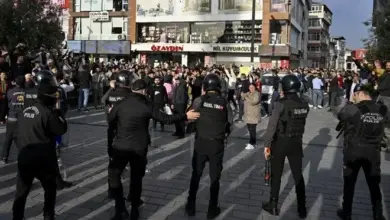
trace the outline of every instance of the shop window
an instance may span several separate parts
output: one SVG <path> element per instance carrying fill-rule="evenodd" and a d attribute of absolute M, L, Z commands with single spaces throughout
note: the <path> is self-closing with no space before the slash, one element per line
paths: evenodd
<path fill-rule="evenodd" d="M 238 0 L 240 1 L 234 0 L 219 0 L 218 5 L 219 3 L 219 10 L 224 11 L 229 11 L 232 13 L 243 11 L 251 11 L 252 9 L 252 5 L 253 1 L 251 0 Z M 260 1 L 256 1 L 256 10 L 261 10 L 262 4 L 262 0 L 258 0 Z"/>
<path fill-rule="evenodd" d="M 122 28 L 120 27 L 113 27 L 112 30 L 112 34 L 122 34 Z"/>
<path fill-rule="evenodd" d="M 206 22 L 192 23 L 191 28 L 190 43 L 250 43 L 252 36 L 252 26 L 251 21 L 227 21 L 225 22 Z M 261 43 L 261 30 L 262 28 L 261 21 L 256 21 L 255 26 L 255 43 Z"/>
<path fill-rule="evenodd" d="M 128 11 L 128 0 L 113 0 L 113 10 L 116 11 Z"/>
<path fill-rule="evenodd" d="M 73 0 L 74 10 L 75 12 L 86 11 L 128 11 L 128 0 L 92 0 L 94 1 L 88 0 L 89 1 L 81 0 Z"/>
<path fill-rule="evenodd" d="M 271 12 L 287 12 L 287 0 L 271 0 Z"/>
<path fill-rule="evenodd" d="M 141 24 L 137 24 L 138 42 L 142 43 L 143 42 L 150 42 L 171 43 L 188 43 L 189 41 L 190 29 L 190 23 L 143 23 Z"/>

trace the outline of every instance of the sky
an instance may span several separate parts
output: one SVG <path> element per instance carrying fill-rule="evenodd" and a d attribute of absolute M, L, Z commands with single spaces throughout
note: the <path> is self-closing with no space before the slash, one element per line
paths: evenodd
<path fill-rule="evenodd" d="M 344 36 L 346 39 L 347 47 L 351 49 L 356 49 L 364 47 L 361 39 L 368 36 L 368 32 L 366 27 L 362 23 L 372 17 L 373 0 L 322 0 L 321 2 L 327 5 L 333 13 L 333 19 L 330 32 L 331 36 Z"/>

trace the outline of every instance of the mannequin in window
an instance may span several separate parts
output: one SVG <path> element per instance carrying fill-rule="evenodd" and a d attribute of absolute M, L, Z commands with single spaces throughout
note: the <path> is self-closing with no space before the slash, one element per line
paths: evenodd
<path fill-rule="evenodd" d="M 167 43 L 167 35 L 165 31 L 163 29 L 160 36 L 160 43 Z"/>
<path fill-rule="evenodd" d="M 220 5 L 220 9 L 223 10 L 230 10 L 235 9 L 235 0 L 221 0 L 219 1 Z"/>

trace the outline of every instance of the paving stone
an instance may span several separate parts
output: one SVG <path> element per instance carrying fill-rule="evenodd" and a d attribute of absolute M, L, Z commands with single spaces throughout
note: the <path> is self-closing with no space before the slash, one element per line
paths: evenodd
<path fill-rule="evenodd" d="M 224 217 L 217 220 L 280 220 L 298 219 L 296 211 L 297 207 L 294 182 L 291 173 L 288 178 L 283 178 L 280 199 L 281 212 L 279 217 L 270 216 L 261 209 L 262 202 L 269 199 L 270 188 L 264 185 L 262 169 L 264 165 L 262 150 L 251 151 L 249 155 L 233 164 L 230 160 L 240 153 L 245 152 L 244 147 L 248 139 L 245 124 L 236 124 L 237 127 L 229 139 L 230 147 L 225 150 L 224 161 L 228 161 L 232 166 L 224 166 L 224 170 L 221 176 L 220 203 Z M 94 159 L 106 155 L 106 141 L 90 145 L 87 144 L 106 137 L 106 127 L 90 125 L 94 122 L 105 120 L 104 115 L 80 118 L 79 122 L 86 125 L 70 124 L 70 133 L 71 145 L 81 144 L 63 151 L 63 158 L 67 167 L 73 169 L 67 173 L 69 177 L 87 171 L 81 178 L 76 180 L 74 190 L 68 191 L 59 191 L 57 198 L 58 220 L 77 220 L 89 215 L 92 220 L 107 220 L 114 214 L 113 201 L 107 199 L 107 177 L 93 180 L 102 171 L 92 173 L 93 169 L 108 162 L 108 158 Z M 333 130 L 337 122 L 326 110 L 310 111 L 303 142 L 304 155 L 303 164 L 304 169 L 310 163 L 304 176 L 306 182 L 307 204 L 309 212 L 308 220 L 337 220 L 336 211 L 340 206 L 343 187 L 342 170 L 342 150 L 339 148 L 343 143 L 335 138 L 338 133 Z M 184 144 L 174 148 L 175 144 L 170 144 L 175 141 L 170 132 L 156 132 L 152 135 L 160 138 L 153 141 L 157 148 L 152 148 L 148 151 L 169 147 L 173 149 L 154 153 L 148 159 L 149 165 L 158 160 L 185 150 L 189 150 L 176 158 L 160 163 L 144 176 L 142 198 L 146 203 L 141 209 L 141 219 L 161 220 L 165 219 L 180 220 L 187 219 L 184 215 L 184 207 L 187 198 L 191 172 L 191 152 L 193 141 L 189 141 Z M 372 214 L 369 193 L 364 177 L 361 171 L 357 182 L 353 208 L 354 219 L 361 220 L 372 219 Z M 26 219 L 40 220 L 43 206 L 43 193 L 39 183 L 35 183 L 26 205 Z M 206 164 L 196 202 L 197 210 L 197 217 L 189 219 L 205 219 L 209 201 L 209 168 Z M 385 210 L 390 210 L 390 154 L 382 153 L 382 187 Z M 14 185 L 17 180 L 11 176 L 2 182 L 1 178 L 13 173 L 16 177 L 16 164 L 4 166 L 0 166 L 0 195 Z M 0 197 L 0 220 L 6 220 L 11 219 L 11 212 L 14 190 Z M 173 170 L 180 166 L 186 166 L 181 172 L 166 179 L 157 179 L 160 175 Z M 265 130 L 267 123 L 267 118 L 258 125 L 258 131 Z M 127 196 L 130 181 L 123 181 L 124 195 Z M 14 146 L 11 150 L 11 159 L 16 159 L 16 152 Z M 242 175 L 253 166 L 256 166 L 244 179 Z M 290 168 L 286 160 L 284 175 L 288 173 Z M 82 181 L 92 181 L 88 184 L 80 187 Z M 167 130 L 174 130 L 174 126 L 167 126 Z M 4 141 L 4 134 L 0 134 L 0 141 Z M 125 178 L 129 178 L 129 173 L 125 172 Z M 389 213 L 385 213 L 386 217 L 390 217 Z M 259 147 L 263 147 L 260 140 Z M 130 212 L 131 207 L 127 204 Z"/>

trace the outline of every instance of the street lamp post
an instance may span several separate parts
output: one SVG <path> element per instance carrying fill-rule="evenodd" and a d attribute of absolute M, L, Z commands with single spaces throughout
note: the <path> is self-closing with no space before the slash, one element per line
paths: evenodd
<path fill-rule="evenodd" d="M 255 46 L 255 26 L 256 22 L 255 18 L 256 6 L 256 0 L 252 0 L 252 19 L 251 30 L 252 35 L 251 44 L 251 62 L 252 66 L 254 64 Z"/>

